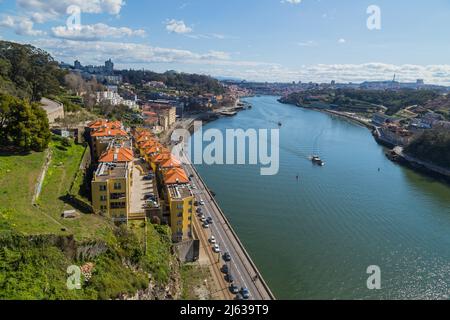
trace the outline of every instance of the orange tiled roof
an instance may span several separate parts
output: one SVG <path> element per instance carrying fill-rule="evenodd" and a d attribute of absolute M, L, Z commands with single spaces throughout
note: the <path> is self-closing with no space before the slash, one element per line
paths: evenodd
<path fill-rule="evenodd" d="M 88 123 L 89 128 L 94 129 L 106 128 L 113 129 L 118 129 L 122 128 L 122 123 L 119 121 L 109 121 L 104 119 L 101 119 L 94 121 L 89 124 Z"/>
<path fill-rule="evenodd" d="M 160 143 L 157 143 L 152 146 L 145 149 L 145 152 L 147 155 L 156 153 L 160 154 L 161 152 L 164 148 Z"/>
<path fill-rule="evenodd" d="M 127 132 L 119 128 L 113 128 L 103 127 L 94 131 L 92 134 L 93 137 L 101 137 L 120 136 L 126 136 L 128 135 Z"/>
<path fill-rule="evenodd" d="M 156 164 L 158 164 L 162 162 L 163 161 L 170 159 L 171 155 L 171 153 L 166 151 L 162 149 L 159 149 L 157 154 L 151 157 L 151 161 Z M 165 152 L 162 152 L 163 151 Z"/>
<path fill-rule="evenodd" d="M 142 149 L 144 149 L 154 146 L 154 145 L 159 143 L 156 139 L 152 138 L 149 139 L 145 141 L 141 141 L 139 144 L 139 147 Z"/>
<path fill-rule="evenodd" d="M 177 168 L 181 168 L 181 162 L 172 155 L 171 155 L 169 159 L 165 160 L 163 160 L 160 164 L 160 168 L 165 169 L 174 168 L 179 167 Z"/>
<path fill-rule="evenodd" d="M 189 183 L 189 179 L 185 171 L 181 168 L 173 168 L 171 169 L 170 169 L 164 173 L 164 181 L 166 185 L 181 184 L 185 184 Z"/>
<path fill-rule="evenodd" d="M 126 148 L 120 147 L 122 148 L 111 148 L 102 154 L 99 160 L 99 162 L 129 162 L 133 161 L 134 158 L 132 150 Z"/>
<path fill-rule="evenodd" d="M 136 138 L 137 143 L 139 143 L 147 141 L 151 139 L 155 139 L 150 133 L 148 134 L 142 135 Z"/>
<path fill-rule="evenodd" d="M 99 119 L 94 121 L 93 121 L 88 124 L 88 127 L 92 129 L 97 129 L 106 125 L 108 121 L 104 119 Z"/>

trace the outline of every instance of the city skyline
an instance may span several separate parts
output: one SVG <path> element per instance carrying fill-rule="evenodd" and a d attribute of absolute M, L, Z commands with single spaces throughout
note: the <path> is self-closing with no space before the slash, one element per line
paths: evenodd
<path fill-rule="evenodd" d="M 148 69 L 160 72 L 173 70 L 258 81 L 270 81 L 361 82 L 367 80 L 391 80 L 395 73 L 399 81 L 412 82 L 419 78 L 428 83 L 450 85 L 450 66 L 446 61 L 450 48 L 438 34 L 449 25 L 450 5 L 446 1 L 434 0 L 434 7 L 419 3 L 411 4 L 405 1 L 349 1 L 344 3 L 328 0 L 319 1 L 313 0 L 272 0 L 239 2 L 230 0 L 218 6 L 207 1 L 152 1 L 145 3 L 134 1 L 111 0 L 83 1 L 55 1 L 5 0 L 0 3 L 0 39 L 32 44 L 46 50 L 58 60 L 70 63 L 77 59 L 86 64 L 101 64 L 111 57 L 118 68 Z M 368 9 L 372 4 L 381 9 L 381 30 L 371 30 L 367 27 Z M 81 10 L 81 25 L 74 27 L 66 23 L 71 14 L 76 18 L 76 10 L 70 5 Z"/>

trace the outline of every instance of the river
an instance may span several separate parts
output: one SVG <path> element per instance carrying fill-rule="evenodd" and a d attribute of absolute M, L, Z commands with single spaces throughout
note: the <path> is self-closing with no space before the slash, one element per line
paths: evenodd
<path fill-rule="evenodd" d="M 223 118 L 205 125 L 204 129 L 215 128 L 223 131 L 228 128 L 277 128 L 280 120 L 280 171 L 275 176 L 260 176 L 260 166 L 243 165 L 196 165 L 197 169 L 208 185 L 217 195 L 217 200 L 276 297 L 280 299 L 448 299 L 450 294 L 450 186 L 391 162 L 385 157 L 383 147 L 375 142 L 369 130 L 345 119 L 315 111 L 278 103 L 276 97 L 264 96 L 246 99 L 253 105 L 252 109 L 240 112 L 236 117 Z M 371 264 L 381 268 L 381 290 L 369 290 L 366 283 L 369 276 L 366 271 Z M 326 167 L 314 166 L 307 157 L 317 152 L 326 162 Z"/>

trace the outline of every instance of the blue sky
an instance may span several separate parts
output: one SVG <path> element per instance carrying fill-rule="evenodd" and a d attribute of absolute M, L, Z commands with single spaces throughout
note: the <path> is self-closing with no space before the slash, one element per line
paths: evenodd
<path fill-rule="evenodd" d="M 97 0 L 0 0 L 0 35 L 1 39 L 33 44 L 47 50 L 59 60 L 72 63 L 77 58 L 84 64 L 99 64 L 111 57 L 119 68 L 144 68 L 158 71 L 173 70 L 264 81 L 355 81 L 392 79 L 394 72 L 403 82 L 423 78 L 428 82 L 450 85 L 450 43 L 446 35 L 450 29 L 450 2 L 446 0 L 413 1 L 395 0 L 223 0 Z M 367 9 L 372 4 L 381 9 L 381 30 L 368 30 L 366 22 L 368 18 Z M 67 26 L 67 8 L 74 5 L 81 10 L 81 25 Z"/>

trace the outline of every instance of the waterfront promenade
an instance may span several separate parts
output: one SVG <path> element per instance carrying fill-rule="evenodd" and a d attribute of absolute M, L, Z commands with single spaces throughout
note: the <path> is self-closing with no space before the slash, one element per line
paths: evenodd
<path fill-rule="evenodd" d="M 275 298 L 248 254 L 221 210 L 208 189 L 206 185 L 186 156 L 185 154 L 183 160 L 185 169 L 188 175 L 192 176 L 192 182 L 197 188 L 193 192 L 197 201 L 204 201 L 205 205 L 201 206 L 202 211 L 206 217 L 211 216 L 214 221 L 209 229 L 202 228 L 198 231 L 203 233 L 203 238 L 209 239 L 211 235 L 214 235 L 221 249 L 221 254 L 227 252 L 231 255 L 232 259 L 228 265 L 234 278 L 234 282 L 239 288 L 244 287 L 248 288 L 251 295 L 250 300 L 273 300 Z M 220 257 L 220 262 L 215 264 L 218 269 L 226 263 Z M 212 250 L 210 247 L 206 249 Z"/>

